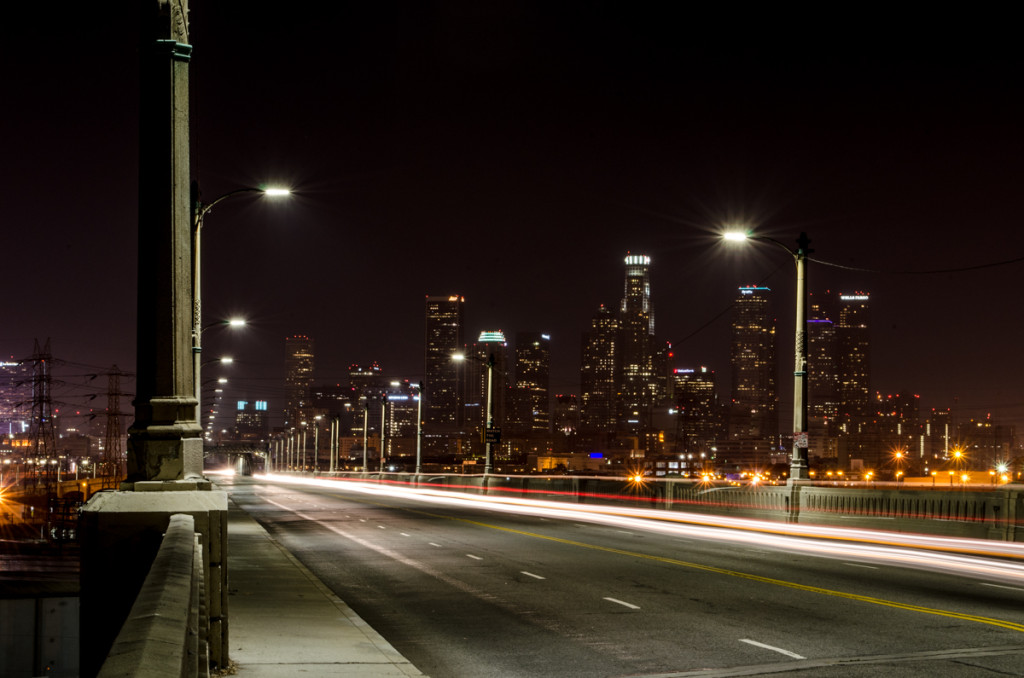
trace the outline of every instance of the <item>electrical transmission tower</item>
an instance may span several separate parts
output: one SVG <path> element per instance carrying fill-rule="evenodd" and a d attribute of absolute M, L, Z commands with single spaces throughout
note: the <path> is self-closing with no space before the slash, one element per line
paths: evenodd
<path fill-rule="evenodd" d="M 117 488 L 121 480 L 125 477 L 124 462 L 124 451 L 122 445 L 122 434 L 121 417 L 126 414 L 120 411 L 120 397 L 128 394 L 120 392 L 120 380 L 122 376 L 130 376 L 130 373 L 121 372 L 117 365 L 113 365 L 108 375 L 108 395 L 106 415 L 107 421 L 103 457 L 101 468 L 102 475 L 105 479 L 104 487 Z"/>
<path fill-rule="evenodd" d="M 35 462 L 35 487 L 42 485 L 47 493 L 53 491 L 54 480 L 59 471 L 53 467 L 60 461 L 56 445 L 56 434 L 53 418 L 53 402 L 51 396 L 52 376 L 50 371 L 53 361 L 50 349 L 50 342 L 48 338 L 43 348 L 35 338 L 32 360 L 33 366 L 32 384 L 33 388 L 32 411 L 30 434 L 32 442 L 32 452 Z"/>

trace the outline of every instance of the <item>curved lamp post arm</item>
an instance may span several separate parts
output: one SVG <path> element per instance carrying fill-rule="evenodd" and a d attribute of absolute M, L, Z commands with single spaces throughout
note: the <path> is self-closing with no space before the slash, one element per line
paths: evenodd
<path fill-rule="evenodd" d="M 201 229 L 202 223 L 205 216 L 217 204 L 227 199 L 243 193 L 266 193 L 267 189 L 251 187 L 247 187 L 234 190 L 220 196 L 208 203 L 203 203 L 199 200 L 197 188 L 195 191 L 195 195 L 193 199 L 193 228 L 197 231 Z"/>
<path fill-rule="evenodd" d="M 200 412 L 199 401 L 201 396 L 199 386 L 201 365 L 200 363 L 202 326 L 201 291 L 201 232 L 204 219 L 214 206 L 228 198 L 247 193 L 261 193 L 274 196 L 286 195 L 291 192 L 286 189 L 244 187 L 230 191 L 205 204 L 200 201 L 198 182 L 194 180 L 191 183 L 192 232 L 192 279 L 193 313 L 192 340 L 194 394 L 197 401 L 195 417 L 198 423 Z"/>

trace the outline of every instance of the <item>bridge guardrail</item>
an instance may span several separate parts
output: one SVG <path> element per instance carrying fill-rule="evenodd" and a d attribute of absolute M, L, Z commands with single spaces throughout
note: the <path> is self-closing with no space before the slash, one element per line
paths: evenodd
<path fill-rule="evenodd" d="M 127 620 L 118 635 L 99 673 L 99 678 L 209 678 L 208 634 L 205 594 L 203 552 L 193 516 L 185 514 L 173 514 L 159 549 Z"/>

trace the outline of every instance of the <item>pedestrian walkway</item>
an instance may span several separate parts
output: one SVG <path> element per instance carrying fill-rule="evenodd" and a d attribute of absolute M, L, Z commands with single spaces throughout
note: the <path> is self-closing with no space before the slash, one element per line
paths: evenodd
<path fill-rule="evenodd" d="M 229 655 L 239 676 L 246 678 L 271 678 L 296 676 L 382 678 L 424 676 L 417 669 L 332 592 L 247 513 L 229 502 Z"/>

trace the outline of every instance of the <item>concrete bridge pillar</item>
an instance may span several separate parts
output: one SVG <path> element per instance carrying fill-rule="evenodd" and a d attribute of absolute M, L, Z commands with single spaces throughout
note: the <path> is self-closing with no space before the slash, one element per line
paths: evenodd
<path fill-rule="evenodd" d="M 192 213 L 189 144 L 189 66 L 191 55 L 187 0 L 147 0 L 136 3 L 140 12 L 140 120 L 138 266 L 137 383 L 134 421 L 129 428 L 127 478 L 119 492 L 96 494 L 83 509 L 81 596 L 81 675 L 94 676 L 99 671 L 140 590 L 172 514 L 192 514 L 203 545 L 210 659 L 215 666 L 228 666 L 226 540 L 227 496 L 203 477 L 203 431 L 197 419 L 192 352 Z"/>
<path fill-rule="evenodd" d="M 186 0 L 163 0 L 142 3 L 141 30 L 139 195 L 137 329 L 137 387 L 134 423 L 129 427 L 127 482 L 192 480 L 202 478 L 202 429 L 197 419 L 191 346 L 192 318 L 191 176 L 189 146 L 189 65 L 191 54 Z"/>

